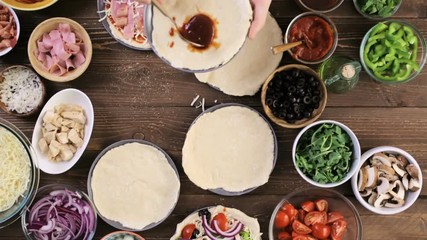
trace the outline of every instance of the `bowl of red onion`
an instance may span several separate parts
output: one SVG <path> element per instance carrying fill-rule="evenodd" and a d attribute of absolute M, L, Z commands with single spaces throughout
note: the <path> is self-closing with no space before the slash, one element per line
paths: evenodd
<path fill-rule="evenodd" d="M 97 224 L 97 215 L 93 204 L 86 193 L 74 187 L 60 184 L 52 184 L 44 186 L 38 190 L 33 204 L 27 209 L 26 214 L 23 214 L 21 222 L 23 231 L 27 240 L 57 239 L 58 240 L 91 240 L 94 236 Z"/>

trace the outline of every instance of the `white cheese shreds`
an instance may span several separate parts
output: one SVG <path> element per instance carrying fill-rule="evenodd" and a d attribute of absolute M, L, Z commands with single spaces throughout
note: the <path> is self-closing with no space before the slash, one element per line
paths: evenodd
<path fill-rule="evenodd" d="M 194 105 L 198 99 L 199 99 L 200 95 L 197 95 L 193 100 L 190 105 L 190 106 L 194 106 Z"/>
<path fill-rule="evenodd" d="M 15 203 L 25 192 L 27 190 L 30 177 L 30 160 L 28 154 L 23 145 L 11 132 L 0 126 L 0 212 L 4 211 L 12 207 Z"/>
<path fill-rule="evenodd" d="M 4 103 L 6 107 L 9 111 L 13 111 L 19 113 L 27 113 L 31 111 L 37 107 L 42 100 L 43 91 L 42 86 L 41 80 L 34 72 L 29 69 L 22 67 L 14 67 L 2 73 L 3 82 L 0 83 L 0 100 Z"/>

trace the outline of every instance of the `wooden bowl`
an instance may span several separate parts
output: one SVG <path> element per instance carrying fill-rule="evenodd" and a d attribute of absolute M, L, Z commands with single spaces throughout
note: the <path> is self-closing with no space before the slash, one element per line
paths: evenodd
<path fill-rule="evenodd" d="M 1 96 L 0 99 L 0 109 L 9 114 L 14 115 L 19 117 L 23 117 L 30 116 L 38 112 L 39 112 L 43 105 L 46 94 L 46 90 L 45 86 L 38 75 L 30 68 L 26 66 L 20 65 L 13 65 L 1 71 L 0 76 L 0 85 L 3 83 L 4 79 L 3 74 L 11 69 L 16 68 L 24 68 L 29 70 L 35 74 L 37 75 L 39 81 L 38 81 L 41 87 L 42 91 L 42 96 L 40 101 L 37 106 L 32 110 L 28 112 L 23 113 L 19 113 L 15 111 L 10 111 L 7 107 L 5 103 L 1 101 Z"/>
<path fill-rule="evenodd" d="M 38 25 L 33 31 L 30 37 L 28 42 L 28 46 L 27 50 L 29 59 L 31 64 L 38 74 L 47 79 L 52 81 L 59 82 L 67 82 L 75 79 L 84 73 L 88 67 L 90 63 L 92 56 L 92 43 L 90 37 L 85 29 L 78 23 L 70 19 L 58 17 L 59 18 L 53 18 L 46 20 Z M 86 60 L 83 64 L 75 69 L 68 72 L 61 76 L 49 72 L 37 58 L 38 57 L 34 54 L 37 47 L 37 40 L 42 38 L 43 34 L 57 28 L 59 23 L 66 23 L 70 24 L 72 31 L 82 39 L 85 45 L 85 56 Z"/>
<path fill-rule="evenodd" d="M 261 102 L 264 110 L 266 114 L 269 118 L 271 120 L 278 125 L 287 128 L 301 128 L 308 125 L 308 124 L 312 123 L 318 119 L 324 110 L 327 102 L 327 90 L 324 82 L 316 72 L 312 69 L 306 66 L 298 64 L 291 64 L 280 67 L 270 74 L 266 81 L 264 83 L 262 87 L 261 94 Z M 314 77 L 320 84 L 320 88 L 322 95 L 322 99 L 320 100 L 319 107 L 313 111 L 310 118 L 304 118 L 293 123 L 289 123 L 286 121 L 275 116 L 269 106 L 265 103 L 266 95 L 267 90 L 269 82 L 273 79 L 275 74 L 279 72 L 290 70 L 296 68 Z"/>

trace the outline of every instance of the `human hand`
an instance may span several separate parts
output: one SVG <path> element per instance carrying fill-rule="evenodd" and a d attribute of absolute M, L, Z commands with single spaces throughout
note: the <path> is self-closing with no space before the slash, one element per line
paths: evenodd
<path fill-rule="evenodd" d="M 254 10 L 254 18 L 251 25 L 249 32 L 249 37 L 250 39 L 254 39 L 257 33 L 261 30 L 265 23 L 271 2 L 271 0 L 251 0 Z"/>

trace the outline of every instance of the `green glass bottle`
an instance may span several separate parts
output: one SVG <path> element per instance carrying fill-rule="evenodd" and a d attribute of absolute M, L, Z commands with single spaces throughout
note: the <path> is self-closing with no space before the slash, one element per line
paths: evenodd
<path fill-rule="evenodd" d="M 326 61 L 322 63 L 318 71 L 320 76 L 325 82 L 325 84 L 328 90 L 335 93 L 344 93 L 354 88 L 357 83 L 359 78 L 359 74 L 361 70 L 361 66 L 359 62 L 347 57 L 338 55 L 334 55 Z"/>

